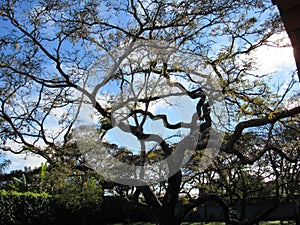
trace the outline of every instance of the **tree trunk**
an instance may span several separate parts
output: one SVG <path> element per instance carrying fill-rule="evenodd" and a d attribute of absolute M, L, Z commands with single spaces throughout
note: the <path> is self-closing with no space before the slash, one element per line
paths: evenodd
<path fill-rule="evenodd" d="M 178 225 L 181 223 L 180 219 L 175 216 L 175 212 L 178 200 L 180 190 L 180 186 L 182 177 L 181 171 L 178 172 L 168 179 L 168 186 L 163 201 L 161 215 L 160 221 L 160 225 Z"/>
<path fill-rule="evenodd" d="M 277 5 L 279 12 L 287 33 L 290 39 L 294 51 L 294 55 L 298 72 L 299 82 L 300 80 L 300 1 L 298 0 L 272 0 L 273 4 Z"/>
<path fill-rule="evenodd" d="M 177 225 L 181 224 L 181 219 L 176 217 L 175 212 L 179 195 L 182 176 L 181 171 L 179 171 L 168 179 L 168 186 L 166 190 L 166 192 L 163 199 L 162 200 L 162 204 L 160 201 L 155 195 L 152 191 L 149 186 L 143 186 L 137 188 L 143 193 L 143 194 L 148 205 L 155 215 L 157 220 L 158 225 Z"/>

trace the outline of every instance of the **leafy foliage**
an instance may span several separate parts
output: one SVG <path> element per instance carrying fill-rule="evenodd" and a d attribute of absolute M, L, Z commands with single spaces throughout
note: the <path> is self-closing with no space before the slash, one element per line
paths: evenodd
<path fill-rule="evenodd" d="M 0 190 L 0 223 L 9 225 L 22 224 L 26 225 L 27 224 L 53 224 L 51 220 L 54 220 L 53 198 L 49 194 L 41 193 L 24 192 L 22 193 L 14 191 L 10 192 L 4 190 Z"/>
<path fill-rule="evenodd" d="M 15 190 L 42 192 L 60 196 L 61 202 L 71 210 L 86 211 L 91 202 L 100 205 L 102 193 L 100 177 L 90 173 L 80 152 L 80 147 L 71 136 L 82 109 L 88 105 L 92 107 L 94 126 L 97 130 L 96 135 L 105 138 L 116 124 L 115 113 L 118 117 L 118 126 L 123 132 L 132 134 L 141 146 L 139 152 L 109 143 L 102 143 L 117 158 L 124 162 L 141 165 L 157 162 L 170 156 L 180 143 L 175 143 L 173 137 L 180 137 L 176 129 L 188 127 L 182 120 L 171 123 L 172 113 L 151 111 L 151 107 L 161 104 L 167 107 L 177 104 L 168 102 L 165 96 L 179 97 L 167 91 L 173 88 L 183 91 L 194 104 L 188 111 L 195 112 L 192 119 L 200 133 L 191 162 L 164 181 L 148 186 L 133 188 L 129 199 L 138 204 L 146 204 L 152 209 L 160 224 L 179 224 L 187 211 L 209 200 L 215 201 L 222 207 L 227 224 L 232 223 L 230 212 L 231 203 L 238 200 L 243 204 L 251 198 L 259 196 L 259 190 L 265 189 L 277 197 L 273 201 L 278 202 L 287 192 L 294 203 L 299 181 L 299 121 L 300 106 L 297 99 L 299 93 L 291 93 L 297 82 L 292 75 L 287 85 L 270 86 L 269 75 L 261 72 L 252 53 L 261 47 L 271 45 L 280 47 L 280 43 L 271 42 L 271 37 L 284 31 L 279 16 L 270 1 L 249 0 L 199 1 L 192 0 L 184 1 L 165 0 L 161 1 L 132 0 L 100 1 L 89 0 L 65 1 L 42 0 L 38 1 L 5 0 L 0 3 L 1 32 L 0 37 L 0 127 L 1 149 L 15 153 L 30 152 L 40 155 L 46 159 L 49 167 L 42 166 L 39 177 L 18 176 L 12 184 Z M 184 70 L 181 65 L 167 61 L 156 61 L 130 60 L 124 64 L 115 63 L 127 56 L 119 47 L 133 46 L 140 41 L 160 41 L 169 46 L 176 46 L 180 51 L 193 53 L 197 60 L 184 58 L 190 67 L 200 68 L 197 74 L 191 74 L 191 68 Z M 210 85 L 201 85 L 202 79 L 212 78 L 211 83 L 219 84 L 224 100 L 223 114 L 228 115 L 228 123 L 222 127 L 226 134 L 215 162 L 203 172 L 198 169 L 210 136 L 214 130 L 212 103 L 204 92 Z M 149 121 L 162 121 L 162 127 L 175 134 L 164 138 L 145 129 Z M 181 192 L 190 198 L 186 208 L 177 215 L 175 208 Z M 149 151 L 145 149 L 147 137 L 152 137 L 156 146 Z M 16 150 L 7 145 L 7 139 L 21 144 L 21 148 Z M 86 140 L 90 141 L 93 137 L 79 129 Z M 155 83 L 155 88 L 148 88 L 151 82 Z M 194 190 L 198 192 L 196 197 L 191 196 Z M 120 193 L 130 194 L 122 189 Z M 239 219 L 244 220 L 244 212 Z M 123 109 L 128 113 L 124 117 Z"/>

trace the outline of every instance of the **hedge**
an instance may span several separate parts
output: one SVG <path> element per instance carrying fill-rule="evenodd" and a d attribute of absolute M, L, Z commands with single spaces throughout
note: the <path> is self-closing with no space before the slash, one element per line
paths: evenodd
<path fill-rule="evenodd" d="M 21 192 L 0 190 L 0 224 L 3 225 L 81 225 L 85 224 L 92 225 L 96 225 L 120 222 L 122 223 L 126 222 L 129 223 L 135 221 L 154 221 L 154 215 L 146 208 L 140 208 L 119 197 L 108 196 L 104 197 L 101 207 L 95 202 L 90 204 L 88 208 L 86 204 L 82 204 L 80 208 L 69 207 L 68 203 L 66 198 L 59 195 L 55 196 L 45 193 Z"/>
<path fill-rule="evenodd" d="M 0 224 L 7 225 L 68 225 L 97 224 L 101 219 L 100 210 L 100 206 L 91 204 L 89 207 L 80 208 L 74 211 L 74 209 L 70 209 L 68 205 L 65 204 L 65 199 L 61 200 L 60 196 L 54 196 L 44 193 L 22 192 L 0 190 Z"/>
<path fill-rule="evenodd" d="M 46 225 L 54 224 L 54 218 L 55 220 L 53 209 L 53 199 L 50 195 L 43 193 L 37 193 L 27 192 L 21 193 L 14 191 L 8 192 L 4 190 L 0 190 L 0 224 L 11 225 L 16 225 L 20 224 L 25 225 L 31 225 L 35 224 Z"/>

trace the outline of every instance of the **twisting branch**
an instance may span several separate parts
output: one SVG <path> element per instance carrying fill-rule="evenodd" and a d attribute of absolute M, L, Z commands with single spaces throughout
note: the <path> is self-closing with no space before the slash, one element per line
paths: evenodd
<path fill-rule="evenodd" d="M 294 116 L 300 113 L 300 106 L 299 106 L 292 109 L 288 109 L 278 112 L 269 115 L 262 118 L 254 119 L 249 120 L 241 122 L 237 125 L 233 133 L 233 134 L 228 137 L 227 142 L 222 148 L 222 150 L 228 153 L 232 153 L 239 154 L 234 149 L 234 145 L 239 138 L 241 137 L 243 130 L 247 128 L 263 126 L 263 125 L 275 123 L 281 119 Z"/>

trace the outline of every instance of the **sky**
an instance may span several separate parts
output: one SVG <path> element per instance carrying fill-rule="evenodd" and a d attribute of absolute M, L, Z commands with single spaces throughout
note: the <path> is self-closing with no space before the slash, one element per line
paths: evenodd
<path fill-rule="evenodd" d="M 14 170 L 24 170 L 25 167 L 29 167 L 34 168 L 41 166 L 42 163 L 46 161 L 41 157 L 40 156 L 27 153 L 28 154 L 23 153 L 19 154 L 15 154 L 11 152 L 1 152 L 0 150 L 0 153 L 4 153 L 0 155 L 0 162 L 4 159 L 9 159 L 11 163 L 10 164 L 8 168 L 4 170 L 4 172 L 8 172 Z M 8 145 L 12 147 L 13 148 L 17 147 L 16 144 L 10 141 L 8 141 Z"/>
<path fill-rule="evenodd" d="M 284 85 L 289 80 L 291 71 L 296 68 L 293 55 L 293 51 L 291 47 L 278 48 L 265 46 L 256 50 L 250 57 L 255 57 L 259 63 L 261 72 L 264 73 L 274 73 L 274 82 L 277 82 L 278 78 Z M 4 158 L 9 159 L 11 163 L 7 171 L 14 170 L 21 170 L 25 167 L 29 167 L 33 168 L 38 167 L 44 162 L 44 159 L 39 156 L 26 154 L 15 154 L 8 152 L 4 153 Z M 14 143 L 10 143 L 11 146 L 14 146 Z M 1 157 L 3 158 L 3 154 Z"/>
<path fill-rule="evenodd" d="M 293 55 L 293 51 L 291 47 L 277 48 L 269 46 L 262 46 L 255 51 L 248 57 L 253 57 L 257 60 L 261 74 L 273 73 L 272 75 L 274 83 L 278 83 L 283 85 L 287 85 L 289 79 L 292 71 L 296 69 L 295 63 Z M 24 167 L 29 167 L 33 168 L 38 167 L 45 161 L 41 157 L 33 155 L 23 154 L 14 154 L 7 151 L 4 155 L 0 154 L 0 163 L 3 158 L 11 160 L 11 164 L 7 171 L 14 170 L 24 169 Z M 277 36 L 273 36 L 271 39 L 275 40 L 280 38 L 283 36 L 287 37 L 285 33 Z M 157 126 L 149 124 L 149 128 L 154 130 Z M 15 147 L 15 143 L 9 143 L 10 146 Z"/>

